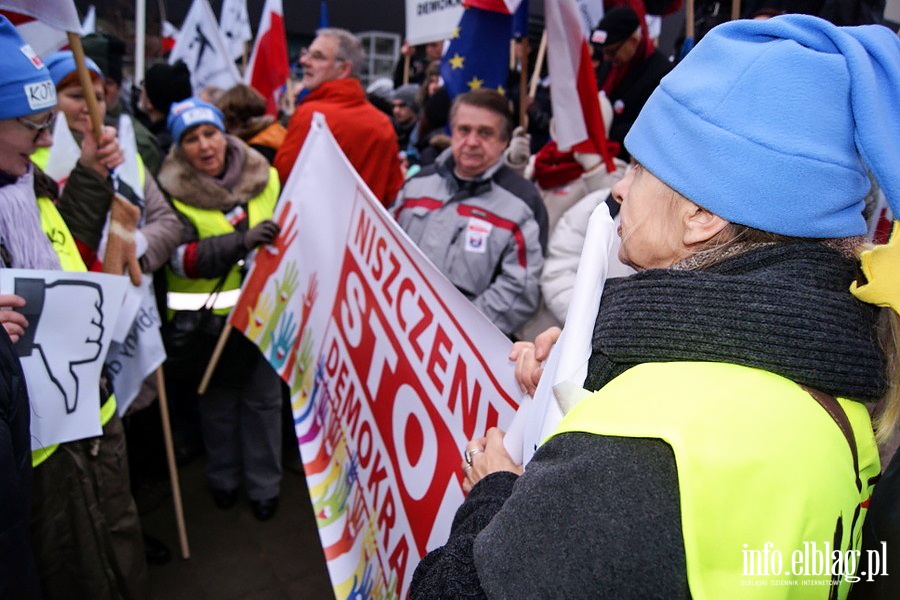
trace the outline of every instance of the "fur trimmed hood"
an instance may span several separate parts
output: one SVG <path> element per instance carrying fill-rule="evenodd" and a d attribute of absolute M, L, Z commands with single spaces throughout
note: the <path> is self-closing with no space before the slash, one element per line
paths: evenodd
<path fill-rule="evenodd" d="M 236 205 L 245 203 L 262 192 L 268 183 L 270 165 L 263 155 L 248 146 L 238 138 L 226 134 L 227 143 L 225 172 L 221 178 L 215 178 L 199 172 L 190 165 L 179 145 L 173 146 L 165 160 L 158 175 L 159 184 L 171 197 L 194 207 L 227 211 Z"/>

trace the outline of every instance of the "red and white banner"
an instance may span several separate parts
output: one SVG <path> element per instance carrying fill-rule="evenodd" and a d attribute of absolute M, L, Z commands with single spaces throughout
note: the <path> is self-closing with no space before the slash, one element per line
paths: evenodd
<path fill-rule="evenodd" d="M 266 98 L 268 114 L 277 115 L 277 99 L 274 94 L 286 84 L 290 72 L 282 0 L 266 0 L 247 70 L 244 77 L 246 83 L 258 91 Z"/>
<path fill-rule="evenodd" d="M 600 154 L 610 173 L 615 170 L 606 142 L 606 137 L 598 100 L 596 82 L 591 61 L 591 52 L 583 31 L 583 19 L 574 0 L 545 0 L 544 6 L 547 37 L 547 51 L 548 69 L 552 75 L 551 100 L 554 107 L 556 138 L 559 149 Z"/>
<path fill-rule="evenodd" d="M 275 217 L 283 229 L 274 245 L 260 248 L 229 322 L 255 342 L 291 388 L 295 426 L 308 484 L 336 597 L 406 597 L 415 566 L 426 552 L 446 542 L 454 512 L 463 501 L 461 453 L 467 440 L 481 436 L 489 426 L 510 424 L 520 397 L 508 356 L 511 342 L 468 302 L 413 245 L 351 167 L 320 115 L 316 115 L 303 149 L 283 191 Z"/>

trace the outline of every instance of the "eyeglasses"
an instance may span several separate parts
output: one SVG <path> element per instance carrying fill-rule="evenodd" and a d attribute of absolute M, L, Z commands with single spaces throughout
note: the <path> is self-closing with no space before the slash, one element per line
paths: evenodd
<path fill-rule="evenodd" d="M 302 57 L 319 62 L 326 62 L 332 59 L 316 49 L 316 51 L 310 52 L 306 52 L 302 54 Z M 346 60 L 339 57 L 335 57 L 333 62 L 342 62 Z"/>
<path fill-rule="evenodd" d="M 23 117 L 20 117 L 15 120 L 28 129 L 35 132 L 34 142 L 36 142 L 45 131 L 52 134 L 52 131 L 55 125 L 56 119 L 58 113 L 53 112 L 45 123 L 37 123 Z"/>

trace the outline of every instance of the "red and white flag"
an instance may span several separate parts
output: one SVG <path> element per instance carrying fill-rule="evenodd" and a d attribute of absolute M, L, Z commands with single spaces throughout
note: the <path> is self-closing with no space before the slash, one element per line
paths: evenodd
<path fill-rule="evenodd" d="M 610 173 L 615 170 L 608 147 L 599 104 L 596 82 L 591 61 L 591 52 L 582 25 L 582 19 L 575 0 L 545 0 L 544 6 L 547 37 L 547 52 L 548 68 L 551 75 L 551 101 L 554 108 L 554 120 L 556 132 L 556 141 L 561 150 L 570 149 L 575 151 L 600 154 Z"/>
<path fill-rule="evenodd" d="M 0 0 L 0 10 L 13 12 L 28 16 L 40 21 L 56 29 L 78 33 L 81 33 L 81 22 L 73 0 Z"/>
<path fill-rule="evenodd" d="M 179 30 L 171 22 L 163 20 L 161 29 L 162 41 L 162 49 L 164 54 L 172 51 L 179 35 Z"/>
<path fill-rule="evenodd" d="M 274 95 L 285 84 L 290 73 L 285 29 L 284 24 L 282 0 L 266 0 L 260 21 L 249 64 L 244 77 L 246 83 L 261 93 L 267 100 L 267 113 L 277 115 L 277 100 Z"/>
<path fill-rule="evenodd" d="M 82 25 L 74 4 L 71 0 L 0 0 L 0 12 L 10 20 L 23 38 L 39 56 L 46 56 L 68 46 L 66 31 L 81 33 Z"/>

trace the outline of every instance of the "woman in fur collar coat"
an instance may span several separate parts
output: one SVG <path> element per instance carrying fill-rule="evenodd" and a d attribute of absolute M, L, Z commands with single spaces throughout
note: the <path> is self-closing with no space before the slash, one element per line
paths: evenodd
<path fill-rule="evenodd" d="M 238 139 L 226 134 L 220 110 L 194 97 L 173 105 L 167 122 L 175 143 L 159 172 L 160 185 L 169 193 L 183 223 L 181 243 L 173 254 L 167 270 L 169 316 L 173 324 L 186 321 L 198 324 L 199 309 L 211 304 L 220 326 L 236 301 L 244 273 L 244 259 L 261 244 L 271 243 L 279 234 L 279 226 L 271 220 L 280 189 L 277 174 L 263 156 Z M 207 459 L 206 471 L 216 505 L 223 509 L 231 508 L 237 500 L 242 468 L 245 487 L 255 516 L 261 521 L 271 518 L 277 508 L 281 474 L 281 379 L 243 336 L 232 334 L 206 393 L 199 399 L 200 419 Z M 170 372 L 169 379 L 182 379 L 179 393 L 193 389 L 189 378 L 200 374 Z"/>

